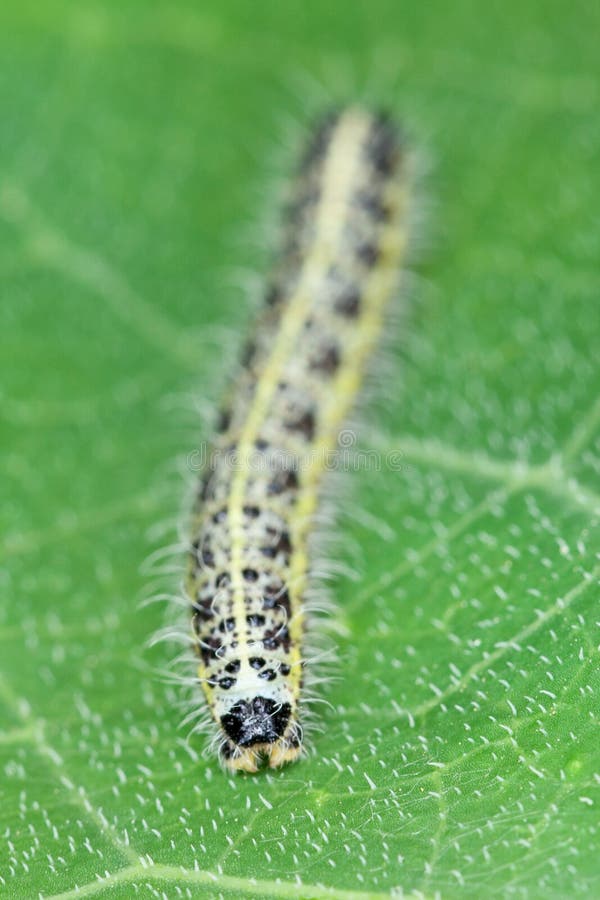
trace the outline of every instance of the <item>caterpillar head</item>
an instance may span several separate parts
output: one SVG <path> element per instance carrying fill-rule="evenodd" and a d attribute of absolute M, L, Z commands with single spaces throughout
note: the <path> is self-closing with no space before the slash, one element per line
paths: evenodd
<path fill-rule="evenodd" d="M 301 752 L 301 743 L 297 736 L 299 729 L 293 722 L 291 703 L 274 697 L 256 694 L 242 698 L 235 699 L 220 717 L 220 724 L 224 737 L 220 750 L 221 758 L 225 766 L 232 771 L 256 772 L 261 758 L 266 757 L 269 767 L 274 768 L 296 759 Z"/>

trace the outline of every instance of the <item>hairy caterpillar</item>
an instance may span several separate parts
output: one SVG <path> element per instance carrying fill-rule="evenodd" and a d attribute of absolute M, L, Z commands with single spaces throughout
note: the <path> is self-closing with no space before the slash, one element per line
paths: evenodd
<path fill-rule="evenodd" d="M 198 655 L 198 677 L 218 732 L 215 742 L 225 768 L 255 773 L 263 757 L 275 768 L 303 753 L 303 690 L 307 612 L 306 597 L 311 581 L 311 557 L 307 548 L 326 457 L 337 445 L 339 432 L 363 381 L 366 364 L 382 329 L 385 308 L 393 290 L 405 243 L 408 194 L 406 156 L 400 137 L 387 118 L 353 106 L 328 115 L 317 127 L 301 160 L 286 217 L 278 263 L 266 289 L 265 306 L 221 415 L 210 460 L 200 484 L 194 506 L 186 592 L 191 607 L 193 639 Z"/>

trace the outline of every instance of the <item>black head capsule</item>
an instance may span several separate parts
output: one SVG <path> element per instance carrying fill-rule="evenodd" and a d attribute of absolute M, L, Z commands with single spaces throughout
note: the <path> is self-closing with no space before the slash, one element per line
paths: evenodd
<path fill-rule="evenodd" d="M 235 704 L 221 719 L 221 724 L 225 733 L 235 745 L 245 748 L 256 745 L 273 743 L 282 737 L 288 724 L 291 713 L 291 707 L 289 703 L 278 703 L 272 699 L 259 696 L 247 701 L 241 701 Z"/>

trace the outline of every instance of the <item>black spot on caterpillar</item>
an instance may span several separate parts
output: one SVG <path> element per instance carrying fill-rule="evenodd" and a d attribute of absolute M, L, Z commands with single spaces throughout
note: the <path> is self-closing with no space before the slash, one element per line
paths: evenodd
<path fill-rule="evenodd" d="M 220 415 L 210 462 L 196 497 L 186 589 L 192 610 L 193 636 L 199 659 L 198 676 L 215 726 L 220 759 L 229 770 L 256 771 L 262 758 L 273 768 L 295 759 L 303 752 L 303 692 L 307 617 L 306 591 L 311 582 L 311 561 L 307 541 L 318 500 L 326 452 L 335 448 L 339 432 L 353 404 L 384 323 L 385 308 L 393 292 L 405 244 L 408 194 L 406 155 L 398 133 L 388 119 L 359 108 L 347 108 L 330 115 L 316 128 L 301 159 L 284 225 L 280 255 L 265 292 L 265 308 L 252 339 L 247 342 L 239 376 Z M 265 466 L 250 466 L 249 459 L 258 452 Z"/>

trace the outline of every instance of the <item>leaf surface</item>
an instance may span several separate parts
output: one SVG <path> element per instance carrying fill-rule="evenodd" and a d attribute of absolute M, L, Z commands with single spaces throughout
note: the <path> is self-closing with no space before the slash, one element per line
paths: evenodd
<path fill-rule="evenodd" d="M 399 896 L 591 896 L 598 892 L 600 761 L 598 746 L 598 541 L 600 452 L 598 260 L 600 250 L 597 13 L 584 3 L 510 3 L 475 13 L 471 4 L 313 3 L 58 2 L 4 2 L 0 11 L 0 222 L 3 498 L 0 627 L 0 893 L 10 898 L 97 896 L 356 898 Z M 197 447 L 201 426 L 182 408 L 214 401 L 230 363 L 225 334 L 244 335 L 249 313 L 246 296 L 228 288 L 226 274 L 253 263 L 254 250 L 233 238 L 269 202 L 256 187 L 281 134 L 276 116 L 304 110 L 286 86 L 298 71 L 328 81 L 365 82 L 375 73 L 393 107 L 431 147 L 437 165 L 428 179 L 434 237 L 414 280 L 412 310 L 398 336 L 404 361 L 360 438 L 380 464 L 348 474 L 354 496 L 340 522 L 341 559 L 357 576 L 339 575 L 333 587 L 348 634 L 339 640 L 339 679 L 329 686 L 310 758 L 275 774 L 229 778 L 178 728 L 177 691 L 158 682 L 151 671 L 166 661 L 165 650 L 142 651 L 162 617 L 158 607 L 137 608 L 146 582 L 139 568 L 151 545 L 164 541 L 184 495 L 173 460 Z"/>

